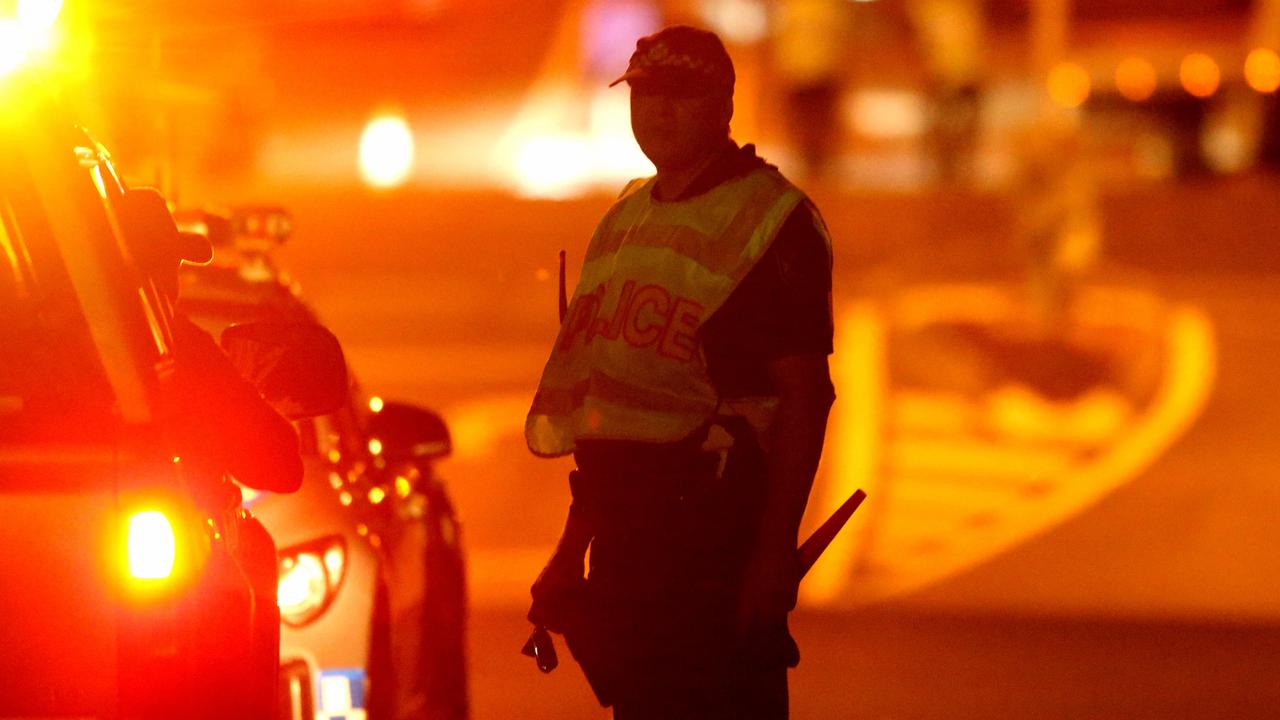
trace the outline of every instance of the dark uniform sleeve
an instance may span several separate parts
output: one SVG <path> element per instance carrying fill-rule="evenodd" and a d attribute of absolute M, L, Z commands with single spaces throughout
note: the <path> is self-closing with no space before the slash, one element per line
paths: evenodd
<path fill-rule="evenodd" d="M 770 392 L 766 366 L 769 361 L 795 354 L 831 354 L 833 347 L 833 322 L 831 308 L 831 255 L 826 242 L 817 225 L 821 221 L 812 205 L 804 202 L 787 218 L 770 248 L 726 302 L 704 325 L 702 340 L 713 382 L 724 396 L 746 395 Z"/>
<path fill-rule="evenodd" d="M 170 401 L 177 404 L 175 415 L 179 422 L 179 440 L 194 461 L 216 470 L 229 472 L 243 484 L 256 489 L 287 493 L 298 490 L 304 477 L 298 437 L 290 422 L 277 413 L 235 369 L 211 336 L 182 316 L 174 318 L 176 368 Z"/>

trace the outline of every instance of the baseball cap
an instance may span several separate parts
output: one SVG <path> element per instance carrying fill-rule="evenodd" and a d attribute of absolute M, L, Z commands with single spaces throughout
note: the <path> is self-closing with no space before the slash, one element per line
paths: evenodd
<path fill-rule="evenodd" d="M 709 92 L 722 91 L 732 94 L 735 78 L 732 61 L 719 37 L 713 32 L 685 25 L 677 25 L 667 27 L 651 35 L 640 38 L 630 59 L 626 72 L 611 83 L 612 87 L 624 81 L 649 80 L 685 92 Z"/>

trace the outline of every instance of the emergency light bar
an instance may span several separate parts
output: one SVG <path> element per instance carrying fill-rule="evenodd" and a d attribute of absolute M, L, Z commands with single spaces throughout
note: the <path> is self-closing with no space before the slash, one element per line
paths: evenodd
<path fill-rule="evenodd" d="M 235 239 L 235 233 L 231 221 L 225 214 L 210 210 L 198 209 L 179 209 L 172 212 L 176 224 L 181 232 L 192 233 L 205 236 L 214 248 L 231 246 Z"/>
<path fill-rule="evenodd" d="M 230 221 L 235 234 L 240 237 L 271 241 L 281 245 L 293 232 L 293 221 L 291 216 L 284 208 L 277 206 L 247 206 L 232 209 Z"/>
<path fill-rule="evenodd" d="M 224 211 L 204 209 L 179 209 L 172 211 L 175 221 L 181 231 L 204 235 L 216 247 L 227 247 L 239 245 L 282 244 L 293 232 L 293 219 L 285 208 L 276 206 L 243 206 Z"/>

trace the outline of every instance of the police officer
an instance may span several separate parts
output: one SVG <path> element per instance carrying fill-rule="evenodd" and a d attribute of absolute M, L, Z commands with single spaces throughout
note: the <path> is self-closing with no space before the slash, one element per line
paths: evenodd
<path fill-rule="evenodd" d="M 298 437 L 291 423 L 275 411 L 237 371 L 210 335 L 177 310 L 170 317 L 175 371 L 160 396 L 172 422 L 178 452 L 189 464 L 210 477 L 220 477 L 225 470 L 247 487 L 291 494 L 300 487 L 304 476 Z M 139 269 L 151 279 L 162 299 L 172 307 L 178 300 L 180 264 L 184 262 L 203 264 L 212 261 L 212 247 L 206 238 L 179 232 L 162 196 L 152 188 L 133 188 L 123 196 L 120 208 L 131 250 Z"/>
<path fill-rule="evenodd" d="M 540 457 L 573 454 L 578 468 L 572 476 L 573 504 L 565 537 L 535 585 L 531 619 L 562 631 L 602 704 L 613 705 L 616 720 L 700 718 L 787 718 L 787 668 L 799 660 L 785 624 L 798 585 L 797 533 L 822 448 L 827 415 L 835 396 L 826 361 L 832 349 L 830 240 L 813 203 L 748 145 L 739 147 L 729 136 L 735 70 L 723 44 L 712 32 L 675 25 L 639 40 L 626 72 L 613 84 L 629 83 L 633 136 L 657 169 L 657 176 L 631 181 L 603 218 L 589 243 L 577 288 L 546 366 L 525 425 L 528 447 Z M 583 582 L 583 554 L 590 543 L 590 569 Z"/>

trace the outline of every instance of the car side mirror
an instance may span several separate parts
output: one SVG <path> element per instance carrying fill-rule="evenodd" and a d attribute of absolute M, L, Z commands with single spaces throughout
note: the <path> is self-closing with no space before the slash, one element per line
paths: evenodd
<path fill-rule="evenodd" d="M 337 338 L 321 325 L 302 322 L 274 321 L 258 321 L 229 326 L 221 334 L 220 345 L 240 374 L 253 385 L 270 405 L 287 418 L 294 420 L 327 414 L 336 410 L 346 401 L 349 387 L 345 358 Z"/>
<path fill-rule="evenodd" d="M 368 421 L 367 430 L 371 438 L 380 441 L 382 448 L 382 457 L 389 461 L 433 460 L 445 457 L 452 452 L 451 439 L 445 422 L 437 413 L 411 404 L 392 402 L 385 402 L 381 410 L 373 414 Z"/>

